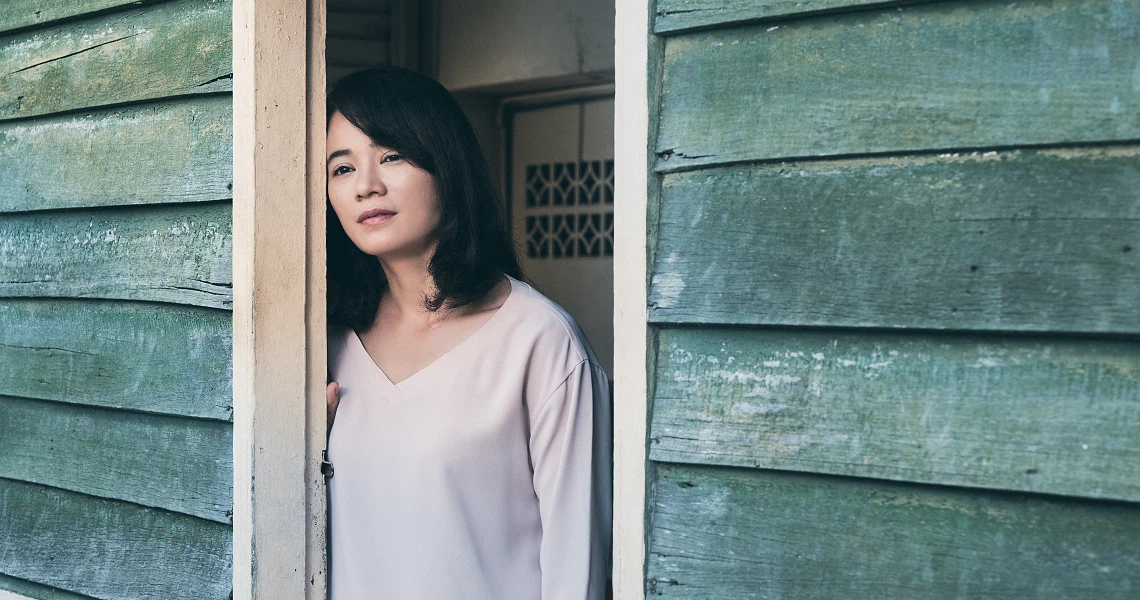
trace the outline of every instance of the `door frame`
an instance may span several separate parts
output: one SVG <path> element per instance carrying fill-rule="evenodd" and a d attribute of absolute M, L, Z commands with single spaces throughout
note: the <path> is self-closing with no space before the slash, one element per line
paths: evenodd
<path fill-rule="evenodd" d="M 324 599 L 326 594 L 326 495 L 319 463 L 326 443 L 325 382 L 326 376 L 324 190 L 326 0 L 233 0 L 233 38 L 234 177 L 233 190 L 233 456 L 234 466 L 233 567 L 233 599 Z"/>
<path fill-rule="evenodd" d="M 646 550 L 647 430 L 653 353 L 647 321 L 648 276 L 649 186 L 657 181 L 652 169 L 653 152 L 650 135 L 650 104 L 652 81 L 649 67 L 650 47 L 654 40 L 650 30 L 651 0 L 616 0 L 615 31 L 615 175 L 614 190 L 615 200 L 614 261 L 614 381 L 614 476 L 613 575 L 614 597 L 620 600 L 643 600 L 645 596 Z"/>

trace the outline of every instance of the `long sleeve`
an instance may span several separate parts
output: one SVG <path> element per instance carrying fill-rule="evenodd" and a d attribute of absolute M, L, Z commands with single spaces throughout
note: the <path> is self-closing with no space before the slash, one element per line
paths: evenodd
<path fill-rule="evenodd" d="M 542 532 L 540 551 L 541 600 L 602 600 L 605 595 L 607 568 L 611 545 L 612 505 L 612 422 L 608 378 L 601 368 L 588 360 L 582 360 L 552 393 L 532 419 L 529 445 L 533 467 L 533 485 L 538 498 Z"/>

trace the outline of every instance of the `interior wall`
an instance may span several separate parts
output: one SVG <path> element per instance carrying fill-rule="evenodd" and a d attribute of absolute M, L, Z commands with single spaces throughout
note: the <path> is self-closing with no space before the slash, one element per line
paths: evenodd
<path fill-rule="evenodd" d="M 501 99 L 498 95 L 474 92 L 456 92 L 454 96 L 472 125 L 492 172 L 497 175 L 501 174 L 504 148 L 502 131 L 498 114 L 499 106 Z M 500 194 L 505 192 L 501 177 L 497 177 L 495 181 L 499 186 Z"/>
<path fill-rule="evenodd" d="M 491 0 L 476 2 L 468 0 L 438 0 L 438 79 L 451 90 L 479 90 L 509 93 L 608 81 L 612 81 L 614 65 L 614 0 Z"/>

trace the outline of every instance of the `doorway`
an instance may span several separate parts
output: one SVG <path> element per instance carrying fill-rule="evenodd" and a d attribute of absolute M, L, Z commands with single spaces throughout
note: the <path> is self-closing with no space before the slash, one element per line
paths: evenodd
<path fill-rule="evenodd" d="M 607 373 L 613 374 L 613 277 L 614 217 L 613 95 L 599 97 L 596 87 L 560 92 L 561 101 L 540 105 L 523 96 L 504 100 L 505 185 L 513 231 L 524 271 L 538 290 L 566 309 L 581 326 Z"/>

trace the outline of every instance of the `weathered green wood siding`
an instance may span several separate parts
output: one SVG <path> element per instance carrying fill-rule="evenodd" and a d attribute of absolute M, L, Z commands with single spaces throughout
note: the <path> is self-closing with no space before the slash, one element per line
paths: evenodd
<path fill-rule="evenodd" d="M 848 330 L 697 329 L 687 328 L 661 331 L 650 457 L 661 461 L 755 467 L 1140 501 L 1140 447 L 1134 430 L 1140 419 L 1140 345 L 1130 341 L 958 334 L 855 332 Z"/>
<path fill-rule="evenodd" d="M 153 103 L 137 104 L 95 112 L 71 113 L 63 116 L 0 123 L 0 164 L 4 164 L 5 184 L 0 190 L 0 211 L 13 211 L 226 200 L 232 196 L 230 172 L 218 166 L 232 163 L 232 104 L 229 96 L 221 95 Z"/>
<path fill-rule="evenodd" d="M 664 34 L 733 23 L 757 21 L 789 16 L 841 11 L 848 9 L 882 7 L 929 0 L 715 0 L 660 0 L 657 4 L 653 26 L 655 33 Z"/>
<path fill-rule="evenodd" d="M 4 11 L 0 16 L 0 32 L 10 31 L 39 26 L 59 20 L 93 15 L 101 11 L 110 10 L 128 5 L 139 5 L 158 0 L 7 0 Z"/>
<path fill-rule="evenodd" d="M 836 600 L 860 598 L 911 600 L 944 600 L 948 598 L 1056 598 L 1113 600 L 1135 598 L 1139 562 L 1135 543 L 1140 536 L 1140 505 L 1017 494 L 985 492 L 803 474 L 673 465 L 659 467 L 649 573 L 651 595 L 666 598 L 735 600 L 761 598 Z"/>
<path fill-rule="evenodd" d="M 170 0 L 148 6 L 94 17 L 81 21 L 37 29 L 0 38 L 0 71 L 7 73 L 0 81 L 0 119 L 22 118 L 64 111 L 185 95 L 216 93 L 232 89 L 231 45 L 231 3 L 225 0 Z"/>
<path fill-rule="evenodd" d="M 1134 37 L 1140 29 L 1140 6 L 1130 0 L 1089 0 L 1018 2 L 1015 6 L 987 0 L 928 3 L 791 20 L 777 25 L 759 23 L 669 37 L 665 45 L 658 168 L 667 170 L 734 161 L 810 156 L 965 149 L 1013 145 L 1134 140 L 1140 137 L 1140 101 L 1133 80 L 1140 49 Z"/>
<path fill-rule="evenodd" d="M 228 598 L 232 585 L 230 579 L 217 576 L 231 570 L 231 526 L 176 513 L 0 478 L 0 517 L 5 525 L 5 539 L 0 548 L 0 561 L 11 576 L 45 584 L 97 598 L 132 600 L 143 598 L 181 599 Z"/>
<path fill-rule="evenodd" d="M 72 299 L 6 299 L 0 303 L 0 394 L 69 403 L 226 421 L 232 420 L 232 333 L 229 312 L 170 304 L 123 302 L 96 302 Z"/>
<path fill-rule="evenodd" d="M 231 2 L 224 0 L 119 1 L 115 0 L 13 1 L 0 12 L 0 228 L 0 540 L 0 589 L 35 598 L 229 598 L 232 585 L 232 456 L 231 199 L 232 195 Z"/>
<path fill-rule="evenodd" d="M 663 179 L 660 204 L 660 239 L 652 282 L 650 316 L 652 321 L 1140 333 L 1140 204 L 1132 190 L 1140 189 L 1140 148 L 1124 146 L 1111 148 L 969 153 L 957 156 L 934 155 L 752 164 L 666 174 Z"/>
<path fill-rule="evenodd" d="M 651 349 L 647 593 L 662 597 L 807 599 L 1132 598 L 1140 587 L 1140 362 L 1140 54 L 1140 4 L 1128 0 L 883 2 L 856 0 L 659 0 L 653 9 L 651 148 L 657 152 L 649 203 Z"/>
<path fill-rule="evenodd" d="M 59 212 L 38 211 L 0 216 L 0 240 L 4 240 L 3 275 L 0 279 L 0 294 L 7 296 L 108 298 L 170 302 L 222 308 L 232 307 L 231 204 L 227 202 L 165 205 L 144 208 L 107 208 Z"/>

